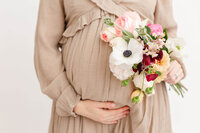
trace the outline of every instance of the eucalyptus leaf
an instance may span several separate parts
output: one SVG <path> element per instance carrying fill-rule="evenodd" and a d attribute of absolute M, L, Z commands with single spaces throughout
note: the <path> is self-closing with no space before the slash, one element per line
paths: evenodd
<path fill-rule="evenodd" d="M 104 23 L 110 26 L 114 26 L 114 24 L 111 19 L 112 18 L 105 18 L 104 21 Z"/>

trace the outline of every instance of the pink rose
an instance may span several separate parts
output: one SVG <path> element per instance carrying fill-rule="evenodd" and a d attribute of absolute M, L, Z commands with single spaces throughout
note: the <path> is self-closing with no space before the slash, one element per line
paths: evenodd
<path fill-rule="evenodd" d="M 138 13 L 136 12 L 129 11 L 127 12 L 122 16 L 116 19 L 115 23 L 118 24 L 116 25 L 114 26 L 116 31 L 116 35 L 119 36 L 123 36 L 121 29 L 117 26 L 118 25 L 122 28 L 125 30 L 130 31 L 128 32 L 134 33 L 135 27 L 136 29 L 141 22 L 141 19 Z"/>
<path fill-rule="evenodd" d="M 157 24 L 153 24 L 149 23 L 147 26 L 151 29 L 151 35 L 155 34 L 157 36 L 161 35 L 163 33 L 163 29 L 161 25 Z"/>

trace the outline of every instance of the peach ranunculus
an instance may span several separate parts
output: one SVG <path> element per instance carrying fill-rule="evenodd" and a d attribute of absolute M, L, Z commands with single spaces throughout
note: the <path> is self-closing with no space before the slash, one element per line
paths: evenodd
<path fill-rule="evenodd" d="M 163 31 L 163 29 L 161 25 L 157 24 L 153 24 L 149 23 L 147 26 L 151 29 L 151 34 L 157 36 L 162 35 Z"/>
<path fill-rule="evenodd" d="M 161 75 L 156 78 L 155 81 L 157 83 L 159 83 L 164 80 L 167 76 L 167 69 L 169 68 L 170 64 L 170 59 L 169 54 L 165 51 L 163 49 L 163 56 L 161 60 L 160 61 L 156 61 L 156 62 L 157 63 L 153 64 L 153 68 L 156 69 L 156 70 L 161 72 Z"/>
<path fill-rule="evenodd" d="M 144 94 L 142 90 L 136 89 L 138 90 L 134 90 L 131 95 L 132 102 L 135 104 L 142 102 L 144 97 Z"/>
<path fill-rule="evenodd" d="M 114 26 L 116 31 L 117 36 L 123 36 L 121 29 L 117 26 L 119 26 L 123 29 L 128 31 L 132 33 L 134 33 L 135 28 L 137 28 L 141 22 L 141 19 L 138 13 L 136 12 L 129 11 L 127 12 L 123 15 L 116 19 L 115 24 L 118 24 Z"/>

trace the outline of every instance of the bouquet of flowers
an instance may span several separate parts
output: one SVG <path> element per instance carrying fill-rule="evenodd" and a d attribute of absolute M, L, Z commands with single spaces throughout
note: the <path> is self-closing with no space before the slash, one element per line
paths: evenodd
<path fill-rule="evenodd" d="M 133 103 L 138 103 L 142 101 L 144 96 L 149 96 L 155 93 L 154 88 L 155 83 L 159 83 L 165 79 L 167 75 L 167 70 L 170 65 L 170 61 L 172 61 L 171 55 L 175 56 L 178 58 L 182 58 L 182 50 L 184 42 L 181 38 L 168 38 L 166 29 L 163 29 L 161 25 L 157 24 L 151 24 L 148 19 L 142 20 L 137 12 L 128 11 L 123 15 L 118 18 L 114 21 L 111 20 L 111 18 L 105 18 L 104 22 L 107 26 L 101 33 L 101 39 L 106 42 L 112 47 L 112 51 L 109 57 L 109 66 L 111 71 L 115 77 L 122 81 L 122 86 L 126 86 L 132 80 L 137 89 L 132 93 L 131 98 Z M 184 89 L 187 90 L 180 82 L 170 86 L 178 93 L 183 96 Z"/>

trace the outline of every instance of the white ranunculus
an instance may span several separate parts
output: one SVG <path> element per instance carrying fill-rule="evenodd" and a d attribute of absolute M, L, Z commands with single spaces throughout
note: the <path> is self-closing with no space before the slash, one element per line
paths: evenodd
<path fill-rule="evenodd" d="M 141 72 L 140 74 L 137 72 L 134 77 L 133 79 L 134 85 L 138 88 L 142 89 L 144 92 L 147 87 L 152 87 L 154 82 L 152 81 L 148 82 L 146 79 L 146 77 L 144 73 L 145 72 Z M 144 79 L 144 86 L 143 83 L 143 77 Z"/>
<path fill-rule="evenodd" d="M 110 41 L 114 38 L 116 37 L 116 32 L 114 28 L 115 27 L 107 27 L 106 29 L 102 31 L 100 35 L 101 35 L 101 39 L 105 41 L 105 42 L 109 42 Z"/>
<path fill-rule="evenodd" d="M 128 44 L 127 43 L 124 39 L 120 37 L 117 37 L 110 41 L 113 45 L 112 50 L 113 48 L 112 54 L 111 52 L 110 57 L 111 59 L 113 64 L 119 66 L 123 69 L 132 69 L 132 66 L 141 62 L 143 58 L 143 48 L 142 44 L 141 44 L 136 40 L 132 38 L 130 40 Z M 133 53 L 128 57 L 125 57 L 123 54 L 125 50 L 129 50 Z"/>
<path fill-rule="evenodd" d="M 184 51 L 183 51 L 185 46 L 185 42 L 184 39 L 180 38 L 169 38 L 166 43 L 166 46 L 168 49 L 170 53 L 172 50 L 171 56 L 174 56 L 178 58 L 182 58 L 184 53 Z"/>

